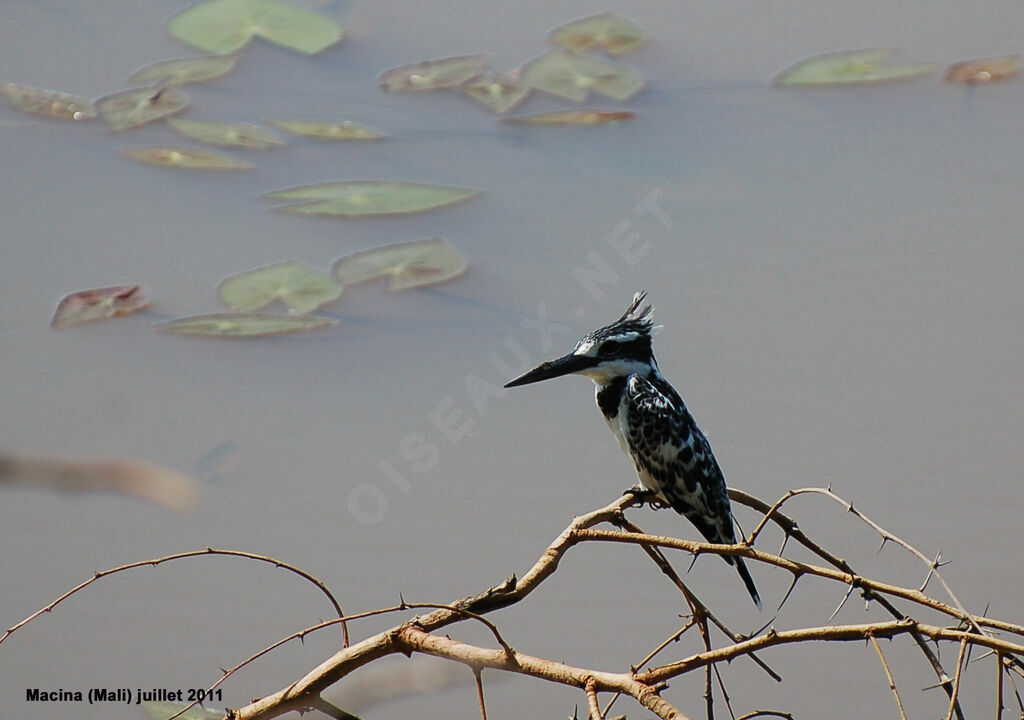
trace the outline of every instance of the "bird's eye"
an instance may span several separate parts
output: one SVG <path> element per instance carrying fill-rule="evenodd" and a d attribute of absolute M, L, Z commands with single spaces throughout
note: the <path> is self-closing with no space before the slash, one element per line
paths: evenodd
<path fill-rule="evenodd" d="M 616 354 L 620 349 L 620 342 L 613 340 L 609 340 L 601 344 L 598 351 L 601 356 L 610 356 Z"/>

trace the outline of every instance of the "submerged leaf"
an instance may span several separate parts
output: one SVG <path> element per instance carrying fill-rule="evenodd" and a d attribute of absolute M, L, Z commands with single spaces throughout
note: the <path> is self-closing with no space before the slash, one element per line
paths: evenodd
<path fill-rule="evenodd" d="M 14 108 L 26 113 L 64 120 L 91 120 L 97 116 L 97 111 L 89 100 L 75 95 L 9 83 L 0 83 L 0 95 L 4 96 Z"/>
<path fill-rule="evenodd" d="M 577 126 L 615 123 L 635 118 L 635 112 L 592 109 L 573 109 L 569 110 L 515 116 L 501 119 L 505 122 L 523 124 L 556 125 L 572 125 Z"/>
<path fill-rule="evenodd" d="M 220 284 L 218 291 L 223 302 L 236 311 L 248 312 L 262 308 L 277 299 L 281 300 L 293 314 L 305 314 L 335 300 L 340 296 L 342 289 L 331 277 L 299 262 L 282 262 L 229 277 Z"/>
<path fill-rule="evenodd" d="M 461 276 L 468 267 L 466 260 L 441 237 L 382 246 L 338 258 L 334 266 L 334 273 L 344 285 L 355 284 L 383 277 L 390 277 L 388 290 L 395 291 L 436 284 Z"/>
<path fill-rule="evenodd" d="M 168 24 L 170 32 L 179 39 L 211 53 L 222 54 L 232 53 L 243 47 L 256 35 L 274 43 L 306 54 L 315 54 L 340 41 L 343 30 L 332 19 L 298 6 L 276 0 L 209 0 L 192 6 L 171 18 Z"/>
<path fill-rule="evenodd" d="M 499 114 L 505 113 L 517 106 L 529 95 L 531 89 L 522 85 L 517 74 L 490 71 L 478 75 L 462 85 L 462 90 L 467 96 L 488 107 Z"/>
<path fill-rule="evenodd" d="M 917 78 L 936 71 L 941 64 L 920 62 L 895 64 L 890 62 L 900 53 L 897 49 L 885 48 L 839 52 L 820 55 L 802 60 L 786 69 L 775 78 L 774 84 L 786 86 L 819 86 L 865 84 Z"/>
<path fill-rule="evenodd" d="M 523 71 L 524 84 L 550 94 L 579 102 L 585 101 L 591 90 L 618 100 L 627 100 L 646 84 L 643 75 L 633 67 L 589 56 L 559 50 L 546 53 L 527 64 Z"/>
<path fill-rule="evenodd" d="M 166 720 L 174 716 L 178 720 L 218 720 L 224 717 L 225 712 L 211 710 L 198 705 L 190 707 L 190 705 L 166 702 L 141 702 L 143 709 L 152 720 Z"/>
<path fill-rule="evenodd" d="M 228 155 L 201 148 L 162 146 L 146 146 L 126 149 L 123 153 L 132 159 L 151 164 L 191 169 L 244 170 L 254 168 L 251 164 Z"/>
<path fill-rule="evenodd" d="M 188 105 L 189 97 L 182 91 L 176 88 L 146 88 L 131 90 L 106 96 L 96 103 L 99 112 L 112 130 L 119 131 L 139 126 L 170 115 L 180 111 Z"/>
<path fill-rule="evenodd" d="M 259 337 L 312 330 L 337 324 L 336 320 L 316 316 L 280 315 L 257 313 L 215 313 L 179 318 L 155 325 L 158 329 L 176 334 L 231 338 L 242 337 Z"/>
<path fill-rule="evenodd" d="M 558 27 L 551 31 L 550 38 L 553 44 L 568 50 L 580 52 L 596 48 L 603 49 L 614 56 L 632 51 L 644 43 L 646 39 L 644 31 L 633 23 L 612 11 L 580 19 Z"/>
<path fill-rule="evenodd" d="M 387 91 L 400 92 L 417 92 L 456 87 L 482 72 L 485 65 L 483 55 L 467 55 L 421 62 L 392 69 L 382 74 L 379 79 L 381 87 Z"/>
<path fill-rule="evenodd" d="M 183 511 L 193 509 L 199 500 L 198 486 L 195 480 L 172 469 L 137 460 L 121 458 L 79 458 L 56 456 L 43 456 L 0 453 L 0 484 L 6 483 L 55 489 L 64 492 L 112 491 L 130 495 L 174 510 Z"/>
<path fill-rule="evenodd" d="M 446 206 L 467 200 L 478 195 L 480 191 L 453 187 L 393 181 L 345 181 L 305 186 L 267 193 L 263 196 L 274 201 L 300 201 L 280 207 L 287 212 L 306 214 L 321 214 L 351 217 L 413 213 Z"/>
<path fill-rule="evenodd" d="M 1022 56 L 1018 54 L 957 62 L 949 67 L 945 79 L 950 82 L 959 82 L 967 84 L 981 84 L 1011 79 L 1017 77 L 1021 69 L 1022 63 Z"/>
<path fill-rule="evenodd" d="M 258 125 L 182 118 L 169 118 L 167 122 L 177 131 L 199 141 L 222 146 L 242 147 L 252 149 L 263 149 L 286 144 L 276 134 L 267 128 Z"/>
<path fill-rule="evenodd" d="M 165 85 L 175 85 L 208 80 L 222 76 L 231 70 L 237 62 L 237 55 L 213 55 L 209 56 L 182 58 L 156 62 L 137 71 L 128 78 L 128 82 L 136 84 Z"/>
<path fill-rule="evenodd" d="M 51 321 L 51 328 L 61 328 L 99 320 L 131 314 L 149 306 L 150 300 L 139 285 L 126 285 L 78 291 L 65 296 L 59 303 Z"/>
<path fill-rule="evenodd" d="M 350 121 L 332 122 L 289 120 L 270 120 L 271 124 L 281 129 L 294 134 L 329 140 L 373 140 L 387 138 L 386 134 L 369 127 L 357 124 Z"/>

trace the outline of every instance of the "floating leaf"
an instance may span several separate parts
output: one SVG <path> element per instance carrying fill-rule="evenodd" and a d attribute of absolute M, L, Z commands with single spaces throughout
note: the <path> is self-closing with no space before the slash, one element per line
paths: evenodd
<path fill-rule="evenodd" d="M 379 79 L 381 87 L 386 90 L 396 92 L 417 92 L 456 87 L 482 72 L 485 65 L 482 55 L 468 55 L 421 62 L 392 69 L 382 74 Z"/>
<path fill-rule="evenodd" d="M 294 134 L 329 140 L 373 140 L 387 138 L 386 134 L 369 127 L 360 125 L 349 121 L 333 122 L 308 121 L 294 120 L 282 121 L 270 120 L 271 124 L 281 129 Z"/>
<path fill-rule="evenodd" d="M 549 52 L 530 62 L 523 70 L 523 81 L 526 85 L 554 95 L 579 102 L 584 101 L 592 90 L 618 100 L 626 100 L 640 90 L 646 84 L 643 75 L 633 67 L 590 56 L 577 54 L 559 50 Z"/>
<path fill-rule="evenodd" d="M 222 76 L 231 70 L 237 62 L 237 56 L 229 55 L 213 55 L 209 56 L 175 59 L 157 62 L 140 69 L 128 78 L 128 82 L 136 84 L 161 85 L 175 85 L 209 80 Z"/>
<path fill-rule="evenodd" d="M 530 94 L 530 89 L 521 84 L 517 74 L 502 73 L 490 71 L 479 75 L 462 85 L 463 92 L 469 97 L 483 104 L 499 114 L 507 112 L 520 104 Z"/>
<path fill-rule="evenodd" d="M 414 213 L 450 205 L 467 200 L 478 195 L 480 191 L 453 187 L 393 181 L 345 181 L 305 186 L 268 193 L 263 196 L 273 201 L 301 201 L 279 208 L 288 212 L 306 214 L 321 214 L 351 217 Z"/>
<path fill-rule="evenodd" d="M 191 169 L 244 170 L 254 168 L 251 164 L 228 155 L 201 148 L 162 146 L 147 146 L 143 147 L 124 149 L 125 155 L 139 161 L 151 164 Z"/>
<path fill-rule="evenodd" d="M 786 69 L 774 79 L 776 85 L 828 86 L 833 85 L 865 84 L 917 78 L 935 71 L 941 65 L 937 63 L 912 63 L 892 64 L 891 61 L 900 53 L 895 48 L 848 51 L 825 54 L 802 60 Z"/>
<path fill-rule="evenodd" d="M 74 95 L 9 83 L 0 83 L 0 95 L 4 96 L 13 107 L 23 112 L 57 119 L 72 120 L 91 120 L 97 116 L 97 112 L 90 100 Z"/>
<path fill-rule="evenodd" d="M 301 263 L 295 262 L 282 262 L 229 277 L 220 284 L 218 292 L 223 302 L 234 310 L 245 312 L 259 309 L 279 298 L 294 314 L 305 314 L 337 299 L 343 289 L 329 276 Z"/>
<path fill-rule="evenodd" d="M 281 315 L 258 313 L 215 313 L 179 318 L 155 325 L 158 329 L 176 334 L 234 338 L 247 337 L 258 337 L 306 331 L 338 324 L 336 320 L 315 316 Z"/>
<path fill-rule="evenodd" d="M 135 127 L 162 118 L 180 111 L 186 107 L 189 99 L 183 91 L 172 88 L 142 88 L 106 96 L 96 104 L 101 115 L 113 130 L 119 131 Z"/>
<path fill-rule="evenodd" d="M 1022 55 L 1009 55 L 958 62 L 950 66 L 946 75 L 946 80 L 950 82 L 958 82 L 968 84 L 978 84 L 994 82 L 1015 78 L 1019 74 L 1022 64 Z"/>
<path fill-rule="evenodd" d="M 183 41 L 211 53 L 222 54 L 232 53 L 243 47 L 256 35 L 274 43 L 306 54 L 315 54 L 340 41 L 343 30 L 332 19 L 295 5 L 274 0 L 209 0 L 192 6 L 170 19 L 168 26 L 171 34 Z"/>
<path fill-rule="evenodd" d="M 50 488 L 66 492 L 111 491 L 127 494 L 174 510 L 183 511 L 194 508 L 198 501 L 198 487 L 194 479 L 168 468 L 140 461 L 121 458 L 77 458 L 54 456 L 18 455 L 0 452 L 0 484 L 5 483 Z"/>
<path fill-rule="evenodd" d="M 630 111 L 619 111 L 592 109 L 573 109 L 569 110 L 515 116 L 501 119 L 505 122 L 523 124 L 554 125 L 591 125 L 615 123 L 635 118 L 635 113 Z"/>
<path fill-rule="evenodd" d="M 388 290 L 395 291 L 436 284 L 461 276 L 468 267 L 466 260 L 441 237 L 382 246 L 351 254 L 338 259 L 334 266 L 334 274 L 345 285 L 355 284 L 383 277 L 390 277 Z"/>
<path fill-rule="evenodd" d="M 267 128 L 258 125 L 182 118 L 169 118 L 167 122 L 177 131 L 194 139 L 216 145 L 242 147 L 252 149 L 263 149 L 286 144 L 277 135 Z"/>
<path fill-rule="evenodd" d="M 644 43 L 646 39 L 644 31 L 628 20 L 612 12 L 608 12 L 580 19 L 558 27 L 551 31 L 550 38 L 553 44 L 567 50 L 580 52 L 598 48 L 603 49 L 614 56 L 632 51 Z"/>
<path fill-rule="evenodd" d="M 149 306 L 150 300 L 139 285 L 126 285 L 78 291 L 65 296 L 59 303 L 51 321 L 51 328 L 61 328 L 99 320 L 131 314 Z"/>

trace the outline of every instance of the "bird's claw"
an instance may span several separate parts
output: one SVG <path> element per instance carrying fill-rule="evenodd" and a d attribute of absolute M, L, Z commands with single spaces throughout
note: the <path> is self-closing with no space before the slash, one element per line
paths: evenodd
<path fill-rule="evenodd" d="M 657 496 L 657 491 L 637 485 L 625 490 L 622 495 L 632 496 L 642 505 L 648 505 L 654 509 L 661 509 L 669 506 L 667 503 Z"/>
<path fill-rule="evenodd" d="M 623 495 L 630 496 L 640 502 L 640 504 L 653 504 L 657 501 L 655 497 L 657 491 L 637 485 L 635 485 L 623 491 Z"/>

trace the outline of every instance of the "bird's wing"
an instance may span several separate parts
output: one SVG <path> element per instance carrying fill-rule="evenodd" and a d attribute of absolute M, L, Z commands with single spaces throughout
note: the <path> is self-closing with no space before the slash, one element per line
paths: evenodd
<path fill-rule="evenodd" d="M 712 451 L 710 443 L 698 427 L 682 400 L 670 385 L 659 378 L 648 379 L 633 374 L 626 387 L 629 430 L 627 440 L 637 469 L 648 474 L 674 509 L 688 518 L 709 541 L 719 543 L 735 543 L 735 534 L 725 480 Z"/>

